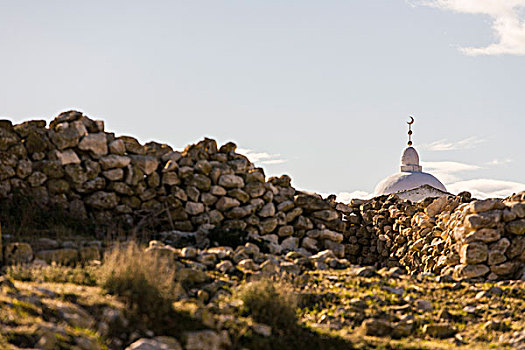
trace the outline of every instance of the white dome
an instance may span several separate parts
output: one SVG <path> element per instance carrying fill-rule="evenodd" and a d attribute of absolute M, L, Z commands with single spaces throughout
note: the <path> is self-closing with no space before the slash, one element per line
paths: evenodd
<path fill-rule="evenodd" d="M 404 151 L 401 158 L 401 164 L 404 165 L 419 165 L 419 157 L 417 151 L 412 147 L 407 147 Z"/>
<path fill-rule="evenodd" d="M 392 175 L 384 179 L 375 187 L 375 195 L 380 195 L 394 193 L 406 190 L 414 189 L 424 185 L 429 185 L 442 191 L 447 192 L 445 186 L 434 176 L 428 173 L 415 171 L 413 172 L 400 172 Z"/>

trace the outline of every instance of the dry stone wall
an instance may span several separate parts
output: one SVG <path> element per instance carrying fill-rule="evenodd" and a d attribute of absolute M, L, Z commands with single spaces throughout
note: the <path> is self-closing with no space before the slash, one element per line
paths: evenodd
<path fill-rule="evenodd" d="M 169 145 L 152 142 L 142 145 L 135 138 L 104 132 L 104 122 L 91 119 L 79 112 L 71 111 L 60 114 L 46 127 L 46 121 L 29 121 L 14 126 L 9 120 L 0 120 L 0 197 L 8 198 L 18 190 L 36 199 L 43 206 L 60 206 L 73 217 L 87 218 L 97 223 L 122 223 L 136 229 L 146 222 L 153 223 L 164 243 L 177 246 L 191 245 L 204 250 L 216 245 L 212 233 L 216 231 L 241 233 L 248 241 L 257 242 L 268 254 L 287 256 L 298 265 L 310 256 L 315 268 L 342 267 L 352 264 L 391 267 L 401 266 L 414 273 L 423 272 L 452 275 L 463 278 L 487 278 L 496 279 L 521 277 L 525 253 L 525 194 L 519 194 L 503 200 L 471 201 L 469 193 L 434 199 L 430 198 L 414 204 L 395 195 L 377 197 L 368 201 L 354 200 L 349 204 L 337 203 L 334 195 L 324 199 L 319 195 L 296 191 L 287 175 L 266 179 L 263 169 L 255 166 L 243 155 L 236 153 L 236 144 L 228 143 L 219 147 L 215 141 L 207 138 L 177 153 Z M 4 252 L 12 262 L 31 260 L 36 256 L 48 261 L 71 263 L 100 257 L 101 242 L 57 243 L 51 248 L 37 243 L 33 248 L 8 240 L 4 244 Z"/>

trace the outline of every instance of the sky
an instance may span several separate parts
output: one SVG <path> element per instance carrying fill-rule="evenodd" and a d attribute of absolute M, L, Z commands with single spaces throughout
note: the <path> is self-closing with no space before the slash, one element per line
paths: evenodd
<path fill-rule="evenodd" d="M 76 109 L 95 119 L 104 119 L 107 131 L 136 137 L 142 142 L 159 141 L 179 149 L 210 136 L 220 144 L 230 141 L 269 175 L 289 174 L 296 189 L 338 194 L 339 200 L 370 196 L 379 180 L 399 170 L 400 157 L 407 140 L 407 123 L 411 114 L 415 119 L 413 139 L 424 169 L 438 177 L 453 194 L 467 189 L 480 198 L 502 196 L 525 190 L 525 0 L 198 0 L 144 1 L 0 0 L 0 117 L 17 123 L 32 119 L 51 120 L 62 111 Z"/>

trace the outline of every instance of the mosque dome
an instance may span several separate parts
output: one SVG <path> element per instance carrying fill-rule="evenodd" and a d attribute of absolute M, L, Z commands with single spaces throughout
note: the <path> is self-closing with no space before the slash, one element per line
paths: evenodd
<path fill-rule="evenodd" d="M 408 123 L 410 127 L 409 134 L 409 146 L 402 152 L 400 172 L 394 174 L 386 178 L 379 182 L 374 191 L 376 196 L 381 195 L 395 193 L 415 189 L 427 185 L 444 192 L 447 192 L 445 186 L 434 176 L 428 173 L 423 172 L 422 168 L 419 164 L 419 156 L 415 148 L 411 146 L 412 144 L 411 137 L 412 133 L 411 128 L 412 121 Z"/>

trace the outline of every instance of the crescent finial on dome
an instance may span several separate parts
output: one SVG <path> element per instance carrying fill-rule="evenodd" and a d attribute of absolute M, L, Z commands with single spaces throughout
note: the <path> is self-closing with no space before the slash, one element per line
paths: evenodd
<path fill-rule="evenodd" d="M 410 117 L 410 121 L 406 123 L 409 125 L 409 129 L 408 133 L 409 137 L 408 146 L 411 146 L 412 144 L 411 135 L 412 137 L 412 132 L 411 127 L 415 120 L 414 119 L 412 116 L 408 116 Z"/>

